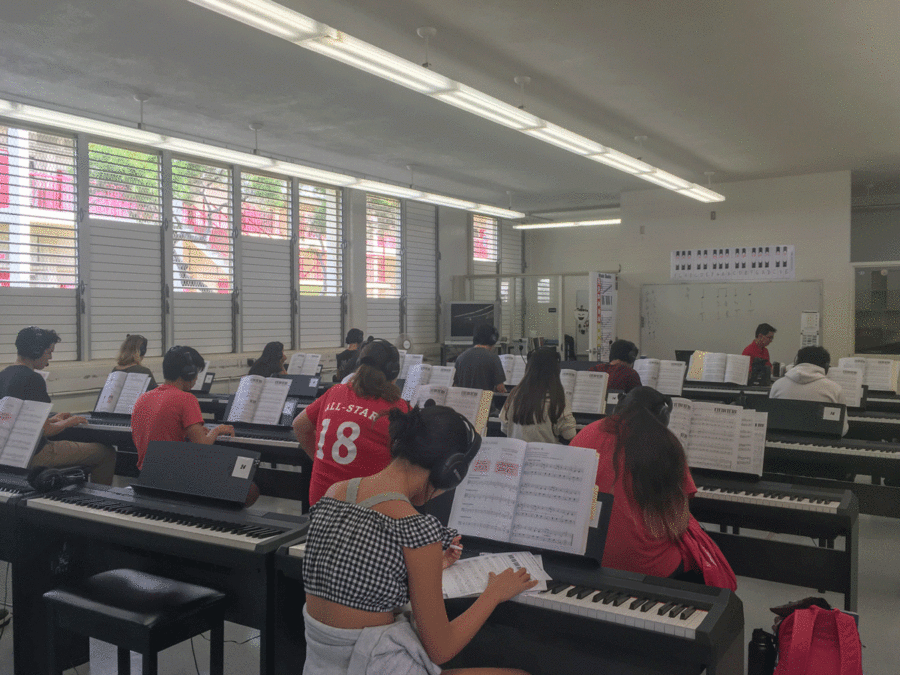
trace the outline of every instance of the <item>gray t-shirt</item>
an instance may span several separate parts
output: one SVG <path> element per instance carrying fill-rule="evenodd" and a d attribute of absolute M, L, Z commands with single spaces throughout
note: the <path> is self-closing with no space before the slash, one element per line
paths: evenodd
<path fill-rule="evenodd" d="M 455 361 L 455 373 L 453 385 L 459 387 L 467 387 L 493 391 L 500 384 L 504 383 L 506 378 L 505 372 L 498 356 L 488 349 L 473 346 L 461 354 Z"/>

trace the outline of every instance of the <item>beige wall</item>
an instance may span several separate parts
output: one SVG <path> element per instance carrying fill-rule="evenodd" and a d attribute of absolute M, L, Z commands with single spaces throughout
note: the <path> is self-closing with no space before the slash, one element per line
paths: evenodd
<path fill-rule="evenodd" d="M 590 270 L 608 270 L 620 267 L 618 337 L 640 342 L 639 297 L 642 284 L 670 283 L 670 252 L 675 249 L 784 243 L 796 246 L 796 280 L 821 280 L 823 284 L 823 343 L 834 359 L 853 353 L 853 276 L 850 261 L 850 172 L 817 174 L 724 184 L 717 187 L 728 199 L 720 204 L 703 204 L 662 189 L 623 193 L 621 205 L 623 223 L 617 226 L 564 230 L 531 231 L 526 234 L 526 256 L 529 273 L 549 274 Z M 574 291 L 567 294 L 564 313 L 568 333 L 574 332 Z M 794 356 L 776 353 L 772 357 L 790 361 Z M 710 211 L 717 213 L 712 221 Z"/>

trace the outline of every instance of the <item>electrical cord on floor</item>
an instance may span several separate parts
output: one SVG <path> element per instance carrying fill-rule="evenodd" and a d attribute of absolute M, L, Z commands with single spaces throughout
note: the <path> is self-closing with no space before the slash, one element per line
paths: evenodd
<path fill-rule="evenodd" d="M 190 640 L 191 649 L 197 675 L 200 675 L 199 667 L 195 650 L 194 645 L 194 639 L 193 636 Z"/>
<path fill-rule="evenodd" d="M 258 634 L 246 639 L 242 641 L 230 640 L 224 640 L 224 643 L 230 643 L 238 645 L 246 644 L 252 641 L 260 638 L 260 634 Z M 207 641 L 211 639 L 204 634 L 200 634 L 200 637 Z"/>

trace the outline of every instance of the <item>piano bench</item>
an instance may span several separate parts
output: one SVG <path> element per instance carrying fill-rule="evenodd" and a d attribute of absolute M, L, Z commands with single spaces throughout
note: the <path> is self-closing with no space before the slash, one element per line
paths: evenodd
<path fill-rule="evenodd" d="M 82 581 L 46 592 L 43 596 L 48 612 L 48 659 L 50 675 L 59 675 L 72 664 L 59 664 L 55 650 L 56 634 L 60 629 L 95 638 L 118 647 L 118 675 L 130 675 L 130 651 L 139 652 L 143 658 L 143 675 L 157 675 L 157 652 L 210 630 L 210 675 L 223 675 L 224 619 L 226 596 L 218 591 L 129 569 L 117 569 L 97 574 Z"/>

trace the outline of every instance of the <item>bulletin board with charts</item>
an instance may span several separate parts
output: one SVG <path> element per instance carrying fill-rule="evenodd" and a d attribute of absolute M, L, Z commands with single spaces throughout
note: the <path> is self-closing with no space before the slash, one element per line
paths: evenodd
<path fill-rule="evenodd" d="M 670 277 L 672 281 L 710 282 L 741 282 L 791 280 L 795 278 L 795 251 L 793 245 L 766 245 L 676 250 L 671 252 L 670 267 Z"/>

